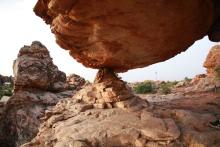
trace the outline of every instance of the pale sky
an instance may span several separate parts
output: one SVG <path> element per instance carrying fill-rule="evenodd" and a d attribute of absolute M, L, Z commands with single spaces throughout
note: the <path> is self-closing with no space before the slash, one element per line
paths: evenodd
<path fill-rule="evenodd" d="M 62 72 L 63 70 L 67 75 L 71 73 L 75 73 L 83 77 L 88 80 L 92 81 L 94 78 L 97 70 L 86 68 L 82 65 L 74 60 L 68 53 L 68 51 L 63 50 L 56 44 L 54 35 L 51 32 L 49 26 L 45 24 L 42 20 L 33 13 L 33 8 L 37 0 L 0 0 L 0 67 L 0 74 L 7 75 L 12 75 L 13 73 L 12 67 L 13 61 L 16 57 L 18 53 L 19 49 L 25 45 L 30 45 L 33 41 L 37 40 L 43 43 L 49 50 L 54 62 Z M 198 41 L 187 50 L 187 51 L 180 54 L 175 57 L 164 62 L 155 64 L 147 67 L 128 71 L 128 72 L 121 74 L 123 80 L 130 82 L 140 81 L 147 80 L 180 80 L 185 77 L 189 77 L 191 78 L 198 74 L 205 73 L 205 70 L 202 66 L 205 59 L 211 47 L 217 43 L 210 42 L 207 37 L 206 37 L 199 41 Z"/>

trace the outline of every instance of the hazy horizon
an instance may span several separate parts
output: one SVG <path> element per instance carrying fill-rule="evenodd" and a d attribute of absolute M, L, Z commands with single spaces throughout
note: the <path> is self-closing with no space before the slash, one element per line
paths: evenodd
<path fill-rule="evenodd" d="M 33 13 L 33 8 L 36 2 L 35 0 L 9 0 L 5 1 L 0 1 L 0 16 L 2 21 L 0 24 L 0 29 L 1 33 L 0 37 L 1 43 L 0 70 L 0 74 L 5 75 L 12 75 L 13 73 L 12 68 L 13 60 L 15 60 L 19 51 L 19 49 L 25 45 L 30 45 L 33 41 L 37 40 L 43 43 L 48 49 L 53 59 L 55 65 L 57 65 L 60 70 L 65 72 L 67 75 L 73 73 L 77 74 L 91 81 L 95 78 L 97 70 L 86 68 L 81 64 L 76 62 L 68 53 L 68 51 L 63 50 L 56 44 L 54 35 L 51 32 L 49 26 L 45 24 L 42 20 Z M 164 62 L 159 63 L 143 68 L 128 71 L 128 72 L 121 74 L 123 80 L 130 82 L 140 81 L 147 80 L 180 80 L 186 77 L 190 77 L 191 78 L 198 74 L 205 73 L 205 68 L 203 68 L 203 63 L 211 47 L 218 43 L 209 42 L 207 37 L 202 38 L 204 39 L 198 41 L 186 51 Z"/>

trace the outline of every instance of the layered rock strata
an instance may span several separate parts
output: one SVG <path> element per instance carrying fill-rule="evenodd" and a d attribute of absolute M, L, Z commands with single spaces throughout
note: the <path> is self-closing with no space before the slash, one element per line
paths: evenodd
<path fill-rule="evenodd" d="M 217 92 L 220 87 L 220 81 L 217 77 L 217 74 L 216 69 L 219 68 L 220 68 L 220 45 L 217 45 L 211 48 L 209 53 L 207 56 L 205 61 L 203 65 L 206 69 L 207 73 L 206 74 L 198 75 L 191 81 L 190 86 L 185 89 L 186 92 L 195 91 L 206 92 L 211 91 L 215 91 Z"/>
<path fill-rule="evenodd" d="M 76 92 L 75 98 L 81 101 L 83 101 L 87 103 L 93 104 L 94 107 L 103 108 L 112 108 L 114 107 L 129 108 L 131 107 L 137 109 L 148 105 L 147 101 L 144 101 L 134 95 L 127 85 L 110 69 L 105 68 L 101 68 L 98 72 L 96 77 L 94 83 L 89 85 L 85 87 L 77 93 Z"/>
<path fill-rule="evenodd" d="M 25 46 L 19 50 L 18 58 L 14 61 L 13 69 L 14 73 L 14 80 L 15 82 L 14 87 L 15 91 L 17 91 L 21 89 L 31 89 L 29 88 L 38 89 L 52 91 L 61 91 L 66 89 L 67 88 L 66 77 L 65 73 L 62 72 L 58 70 L 57 66 L 54 65 L 52 59 L 49 54 L 49 52 L 46 47 L 39 42 L 35 41 L 36 42 L 33 42 L 31 46 Z"/>
<path fill-rule="evenodd" d="M 55 34 L 57 43 L 63 48 L 69 50 L 72 57 L 87 67 L 98 68 L 106 67 L 118 72 L 123 72 L 131 69 L 143 67 L 166 60 L 185 50 L 196 41 L 208 34 L 211 40 L 220 41 L 219 28 L 219 11 L 220 5 L 218 0 L 201 0 L 179 1 L 175 0 L 163 1 L 129 0 L 113 0 L 109 1 L 95 0 L 38 0 L 34 10 L 37 15 L 44 19 L 46 23 L 50 25 L 53 33 Z"/>
<path fill-rule="evenodd" d="M 69 86 L 68 89 L 75 90 L 79 90 L 85 85 L 90 83 L 83 78 L 78 75 L 74 74 L 72 74 L 67 77 L 67 82 Z"/>
<path fill-rule="evenodd" d="M 38 134 L 32 141 L 21 146 L 22 147 L 37 147 L 41 146 L 54 147 L 66 147 L 70 146 L 77 147 L 153 147 L 183 147 L 187 146 L 191 147 L 198 146 L 202 146 L 206 147 L 213 146 L 220 146 L 220 133 L 219 131 L 208 126 L 208 121 L 216 120 L 216 115 L 220 112 L 216 104 L 215 111 L 208 111 L 207 108 L 202 112 L 200 108 L 193 111 L 189 110 L 190 108 L 183 110 L 187 105 L 189 100 L 184 101 L 180 104 L 173 102 L 173 107 L 169 108 L 168 102 L 162 104 L 155 108 L 146 107 L 146 106 L 136 111 L 129 111 L 129 108 L 124 109 L 118 108 L 105 109 L 100 107 L 98 108 L 93 106 L 95 102 L 91 103 L 80 101 L 73 96 L 73 98 L 60 101 L 51 111 L 47 111 L 44 118 L 45 122 L 41 126 Z M 200 98 L 200 102 L 205 100 L 201 96 L 196 96 Z M 219 105 L 219 100 L 215 103 Z M 191 104 L 194 108 L 195 103 Z"/>
<path fill-rule="evenodd" d="M 66 74 L 58 70 L 57 66 L 54 65 L 48 51 L 45 46 L 38 42 L 33 42 L 31 46 L 25 46 L 20 50 L 17 58 L 14 63 L 14 93 L 12 97 L 5 103 L 1 113 L 0 130 L 0 146 L 7 147 L 18 147 L 22 144 L 31 140 L 37 134 L 39 125 L 43 122 L 40 118 L 44 116 L 44 112 L 49 109 L 57 103 L 61 99 L 72 95 L 72 92 L 64 91 L 69 86 L 66 82 Z"/>
<path fill-rule="evenodd" d="M 216 77 L 217 73 L 216 75 L 216 68 L 220 68 L 220 45 L 215 45 L 217 46 L 212 47 L 207 57 L 206 56 L 206 61 L 205 61 L 203 66 L 207 69 L 207 75 L 210 77 Z"/>

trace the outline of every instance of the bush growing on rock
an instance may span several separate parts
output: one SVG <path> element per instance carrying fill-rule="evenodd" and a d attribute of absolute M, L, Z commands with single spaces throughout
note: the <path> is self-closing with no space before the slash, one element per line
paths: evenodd
<path fill-rule="evenodd" d="M 153 87 L 152 83 L 148 81 L 148 82 L 141 83 L 136 85 L 134 88 L 135 93 L 140 94 L 152 93 L 153 91 Z"/>
<path fill-rule="evenodd" d="M 216 77 L 219 81 L 220 79 L 220 66 L 218 66 L 215 70 L 217 74 Z"/>
<path fill-rule="evenodd" d="M 0 86 L 0 98 L 3 96 L 12 96 L 13 92 L 13 85 L 12 84 L 8 84 L 6 85 Z"/>
<path fill-rule="evenodd" d="M 184 81 L 188 83 L 192 81 L 192 79 L 187 77 L 186 78 L 185 76 Z"/>

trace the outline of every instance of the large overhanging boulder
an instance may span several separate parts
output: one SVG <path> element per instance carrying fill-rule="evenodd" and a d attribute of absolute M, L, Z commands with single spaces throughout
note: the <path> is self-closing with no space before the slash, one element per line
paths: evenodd
<path fill-rule="evenodd" d="M 38 0 L 34 10 L 36 14 L 44 19 L 46 23 L 50 24 L 52 32 L 55 34 L 57 43 L 63 48 L 69 50 L 72 57 L 87 67 L 96 68 L 100 68 L 105 67 L 110 68 L 117 72 L 123 72 L 131 69 L 143 67 L 166 60 L 185 50 L 193 44 L 197 40 L 208 34 L 213 41 L 218 41 L 219 37 L 218 24 L 219 12 L 219 0 L 153 0 L 70 0 Z"/>

